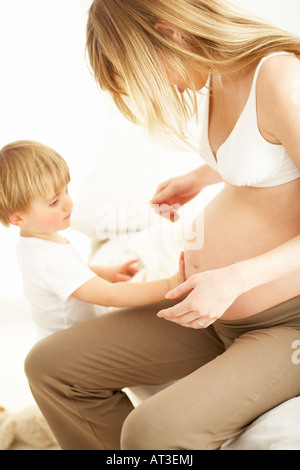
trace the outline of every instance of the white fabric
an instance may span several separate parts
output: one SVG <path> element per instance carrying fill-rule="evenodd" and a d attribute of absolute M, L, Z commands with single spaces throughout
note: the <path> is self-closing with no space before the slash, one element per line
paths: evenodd
<path fill-rule="evenodd" d="M 203 126 L 202 129 L 200 153 L 203 159 L 213 168 L 219 172 L 225 181 L 237 186 L 269 187 L 283 184 L 300 177 L 300 172 L 299 170 L 283 146 L 270 143 L 263 138 L 258 128 L 256 105 L 256 83 L 260 69 L 264 62 L 270 57 L 277 55 L 288 54 L 283 52 L 269 55 L 261 60 L 255 72 L 250 93 L 246 104 L 234 128 L 228 138 L 220 147 L 215 158 L 210 146 L 208 135 L 209 109 L 209 90 L 203 90 L 204 95 L 203 112 L 201 121 Z"/>
<path fill-rule="evenodd" d="M 133 282 L 151 281 L 156 279 L 168 277 L 177 272 L 179 265 L 179 259 L 180 253 L 183 249 L 183 235 L 169 239 L 152 238 L 150 232 L 152 230 L 145 228 L 141 234 L 132 234 L 130 238 L 122 239 L 123 238 L 108 240 L 101 244 L 91 259 L 91 264 L 96 265 L 113 265 L 122 264 L 130 260 L 135 259 L 139 260 L 139 271 L 132 279 Z"/>
<path fill-rule="evenodd" d="M 95 276 L 95 273 L 91 271 L 71 244 L 62 244 L 36 238 L 20 237 L 17 249 L 18 259 L 23 277 L 23 283 L 24 295 L 31 305 L 33 319 L 37 327 L 39 339 L 48 335 L 69 327 L 95 316 L 98 312 L 93 305 L 81 302 L 70 296 L 76 289 Z"/>
<path fill-rule="evenodd" d="M 222 450 L 300 450 L 300 397 L 296 397 L 285 402 L 260 416 L 243 432 L 237 437 L 228 441 L 222 446 Z"/>

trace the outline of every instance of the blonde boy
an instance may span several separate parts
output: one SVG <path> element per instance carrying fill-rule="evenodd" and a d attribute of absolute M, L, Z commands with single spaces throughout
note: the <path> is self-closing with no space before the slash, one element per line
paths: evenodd
<path fill-rule="evenodd" d="M 149 304 L 163 299 L 168 291 L 184 281 L 183 268 L 183 256 L 180 257 L 180 271 L 169 279 L 159 280 L 147 283 L 130 283 L 116 282 L 130 279 L 137 271 L 134 260 L 121 266 L 113 267 L 86 266 L 75 249 L 59 232 L 69 227 L 73 204 L 68 191 L 70 176 L 68 166 L 62 157 L 54 150 L 43 144 L 31 141 L 18 141 L 6 145 L 0 152 L 0 221 L 4 226 L 14 225 L 20 227 L 20 238 L 18 244 L 18 257 L 23 276 L 24 294 L 31 304 L 33 319 L 37 325 L 40 338 L 89 319 L 96 315 L 94 305 L 123 307 Z"/>

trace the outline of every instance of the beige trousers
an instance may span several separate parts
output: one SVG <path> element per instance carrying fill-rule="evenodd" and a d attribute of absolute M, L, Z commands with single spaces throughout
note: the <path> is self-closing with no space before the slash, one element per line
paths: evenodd
<path fill-rule="evenodd" d="M 294 341 L 300 340 L 300 296 L 249 318 L 237 321 L 217 321 L 208 328 L 197 330 L 183 327 L 159 318 L 155 315 L 166 303 L 139 308 L 118 310 L 48 337 L 35 345 L 26 358 L 25 368 L 31 389 L 37 403 L 53 431 L 62 449 L 68 450 L 119 449 L 129 450 L 162 449 L 189 450 L 218 449 L 228 439 L 238 434 L 253 420 L 264 412 L 287 400 L 300 394 L 300 366 L 292 360 Z M 166 383 L 176 380 L 176 382 L 150 398 L 134 409 L 123 388 L 137 385 Z"/>

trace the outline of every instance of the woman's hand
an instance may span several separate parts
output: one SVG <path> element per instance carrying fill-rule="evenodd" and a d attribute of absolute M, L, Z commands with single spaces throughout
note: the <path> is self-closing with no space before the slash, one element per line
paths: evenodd
<path fill-rule="evenodd" d="M 174 222 L 179 219 L 178 210 L 185 204 L 190 201 L 199 194 L 202 189 L 207 185 L 217 183 L 222 181 L 220 175 L 214 170 L 207 165 L 202 165 L 202 166 L 182 176 L 172 178 L 160 184 L 157 189 L 151 201 L 150 201 L 154 206 L 155 211 L 162 216 Z"/>
<path fill-rule="evenodd" d="M 206 328 L 222 316 L 228 308 L 240 294 L 244 292 L 243 276 L 240 275 L 238 265 L 234 265 L 220 269 L 208 271 L 191 276 L 188 280 L 171 291 L 166 296 L 166 298 L 173 299 L 179 298 L 191 292 L 183 301 L 167 309 L 161 310 L 157 315 L 162 318 L 177 323 L 182 326 L 199 329 L 200 327 Z"/>
<path fill-rule="evenodd" d="M 172 178 L 164 182 L 159 185 L 154 196 L 150 202 L 153 204 L 155 211 L 164 217 L 170 219 L 173 223 L 180 218 L 178 211 L 182 205 L 193 199 L 201 190 L 202 188 L 201 180 L 197 178 L 197 173 L 194 171 L 182 176 Z"/>

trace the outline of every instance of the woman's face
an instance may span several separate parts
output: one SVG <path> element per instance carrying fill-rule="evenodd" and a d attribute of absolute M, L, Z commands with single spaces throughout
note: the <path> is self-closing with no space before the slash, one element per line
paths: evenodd
<path fill-rule="evenodd" d="M 164 66 L 168 77 L 169 85 L 175 85 L 180 93 L 184 93 L 184 91 L 190 87 L 190 84 L 186 82 L 185 78 L 166 61 L 164 61 Z M 198 72 L 195 67 L 190 66 L 187 71 L 191 78 L 193 84 L 196 91 L 202 89 L 205 85 L 209 74 L 203 74 Z"/>
<path fill-rule="evenodd" d="M 185 90 L 190 87 L 190 83 L 187 83 L 185 77 L 181 75 L 179 71 L 172 65 L 166 56 L 161 55 L 160 57 L 161 63 L 165 73 L 167 74 L 169 84 L 173 86 L 177 86 L 179 93 L 184 93 Z M 180 32 L 172 25 L 166 21 L 160 20 L 154 24 L 154 28 L 171 39 L 179 45 L 182 44 L 182 37 Z M 199 71 L 194 64 L 190 62 L 187 70 L 186 71 L 191 78 L 193 86 L 196 91 L 201 89 L 205 86 L 208 77 L 208 73 L 199 73 Z"/>

